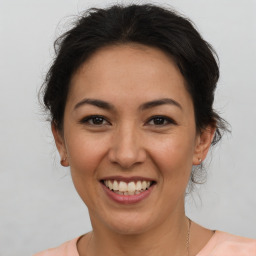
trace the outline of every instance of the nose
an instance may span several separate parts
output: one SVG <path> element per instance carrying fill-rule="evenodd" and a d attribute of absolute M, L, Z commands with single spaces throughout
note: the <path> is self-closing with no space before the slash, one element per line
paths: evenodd
<path fill-rule="evenodd" d="M 146 158 L 146 152 L 144 148 L 143 149 L 142 141 L 143 141 L 138 131 L 136 131 L 136 128 L 132 128 L 129 126 L 125 126 L 127 127 L 120 127 L 113 135 L 109 152 L 109 160 L 113 163 L 118 164 L 123 169 L 127 169 L 131 168 L 135 165 L 140 164 L 144 162 Z"/>

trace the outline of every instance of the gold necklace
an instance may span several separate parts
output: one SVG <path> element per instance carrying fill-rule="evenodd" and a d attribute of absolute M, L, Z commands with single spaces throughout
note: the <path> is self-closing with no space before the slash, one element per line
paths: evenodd
<path fill-rule="evenodd" d="M 189 252 L 190 242 L 190 235 L 191 221 L 189 217 L 188 220 L 188 229 L 186 243 L 187 252 L 187 256 L 189 256 Z"/>
<path fill-rule="evenodd" d="M 188 221 L 188 229 L 187 233 L 186 242 L 187 256 L 189 256 L 190 240 L 190 235 L 191 223 L 191 219 L 187 217 Z M 92 231 L 91 236 L 89 240 L 86 247 L 88 248 L 89 244 L 91 241 L 93 236 L 93 232 Z"/>

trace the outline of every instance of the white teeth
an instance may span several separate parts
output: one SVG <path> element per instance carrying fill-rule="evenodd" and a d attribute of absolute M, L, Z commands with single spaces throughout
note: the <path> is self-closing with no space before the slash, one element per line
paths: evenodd
<path fill-rule="evenodd" d="M 128 192 L 135 192 L 136 188 L 135 183 L 133 182 L 129 182 L 128 185 Z"/>
<path fill-rule="evenodd" d="M 113 190 L 119 190 L 119 186 L 117 181 L 115 180 L 114 179 L 113 186 Z"/>
<path fill-rule="evenodd" d="M 142 184 L 142 189 L 145 190 L 146 190 L 147 186 L 147 182 L 145 181 L 143 181 Z"/>
<path fill-rule="evenodd" d="M 111 191 L 113 188 L 113 183 L 110 181 L 108 181 L 108 186 Z"/>
<path fill-rule="evenodd" d="M 104 180 L 104 184 L 111 190 L 112 190 L 118 194 L 123 195 L 133 195 L 138 194 L 142 192 L 150 187 L 151 183 L 150 181 L 132 181 L 127 184 L 126 182 L 122 181 L 118 182 L 117 180 Z"/>
<path fill-rule="evenodd" d="M 127 183 L 126 183 L 122 181 L 119 183 L 119 189 L 118 190 L 122 192 L 128 191 L 127 190 Z"/>
<path fill-rule="evenodd" d="M 141 180 L 140 182 L 139 180 L 136 184 L 136 190 L 141 190 L 142 188 Z"/>

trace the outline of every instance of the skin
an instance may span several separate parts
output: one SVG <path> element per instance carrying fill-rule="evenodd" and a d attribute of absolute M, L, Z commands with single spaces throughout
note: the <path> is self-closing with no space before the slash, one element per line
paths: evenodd
<path fill-rule="evenodd" d="M 64 166 L 70 166 L 73 181 L 77 191 L 88 208 L 92 224 L 93 231 L 82 237 L 79 241 L 77 246 L 80 255 L 158 255 L 162 256 L 169 255 L 186 255 L 186 240 L 188 229 L 188 224 L 184 208 L 184 196 L 192 166 L 200 163 L 206 156 L 216 128 L 209 126 L 200 132 L 196 130 L 193 105 L 191 97 L 185 87 L 185 81 L 172 59 L 158 49 L 137 44 L 122 45 L 105 47 L 97 52 L 79 68 L 72 78 L 71 85 L 65 109 L 63 131 L 59 131 L 52 125 L 53 134 Z M 100 181 L 103 177 L 116 175 L 124 177 L 138 176 L 153 179 L 156 183 L 149 197 L 135 204 L 127 205 L 122 205 L 110 199 L 103 190 Z M 190 255 L 195 255 L 210 239 L 212 232 L 192 223 L 191 230 Z M 142 109 L 142 104 L 164 98 L 174 100 L 177 104 L 163 104 Z M 112 105 L 113 109 L 107 109 L 87 103 L 80 103 L 85 99 L 95 99 L 104 101 Z M 95 119 L 87 119 L 92 115 L 100 115 L 99 123 L 95 123 Z M 161 116 L 159 124 L 154 116 Z"/>

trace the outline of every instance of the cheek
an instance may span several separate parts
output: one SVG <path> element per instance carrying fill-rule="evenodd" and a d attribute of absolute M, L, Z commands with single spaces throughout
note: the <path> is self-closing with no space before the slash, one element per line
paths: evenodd
<path fill-rule="evenodd" d="M 96 134 L 87 134 L 84 132 L 78 131 L 74 132 L 68 134 L 66 141 L 70 162 L 71 167 L 74 171 L 83 173 L 85 175 L 89 172 L 93 171 L 99 163 L 100 160 L 105 153 L 104 143 L 104 139 Z"/>
<path fill-rule="evenodd" d="M 157 140 L 151 141 L 151 151 L 152 159 L 154 159 L 157 166 L 160 171 L 160 173 L 165 180 L 170 180 L 175 183 L 178 179 L 184 180 L 184 176 L 189 177 L 192 166 L 194 149 L 194 143 L 193 136 L 189 136 L 185 133 L 181 133 L 179 134 L 171 134 L 170 136 L 166 136 L 161 140 Z"/>
<path fill-rule="evenodd" d="M 68 151 L 71 174 L 74 185 L 77 191 L 81 198 L 88 207 L 94 207 L 93 205 L 95 204 L 93 195 L 96 195 L 98 187 L 94 185 L 98 183 L 97 176 L 98 172 L 97 171 L 106 153 L 106 149 L 103 145 L 107 145 L 102 138 L 99 140 L 92 136 L 89 136 L 84 133 L 79 133 L 74 132 L 69 134 L 71 135 L 67 137 L 66 142 Z"/>
<path fill-rule="evenodd" d="M 74 184 L 78 191 L 83 190 L 85 194 L 85 187 L 88 188 L 97 180 L 97 169 L 103 160 L 106 153 L 106 148 L 103 146 L 109 144 L 105 143 L 103 138 L 99 139 L 100 136 L 90 135 L 90 136 L 85 133 L 80 132 L 72 132 L 66 141 L 69 157 L 69 162 L 72 176 Z"/>

